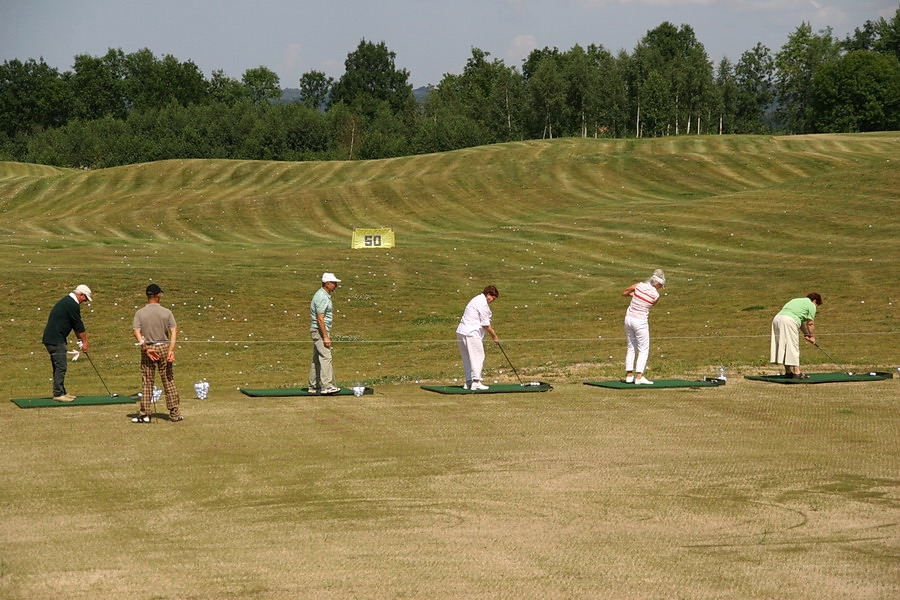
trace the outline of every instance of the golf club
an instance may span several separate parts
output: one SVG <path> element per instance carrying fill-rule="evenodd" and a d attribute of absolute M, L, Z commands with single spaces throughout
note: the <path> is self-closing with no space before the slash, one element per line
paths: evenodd
<path fill-rule="evenodd" d="M 841 370 L 849 375 L 853 375 L 853 373 L 846 370 L 844 366 L 837 362 L 832 356 L 816 343 L 814 343 L 814 346 L 824 353 L 832 362 L 838 366 Z"/>
<path fill-rule="evenodd" d="M 522 381 L 518 374 L 516 369 L 513 365 L 505 351 L 502 346 L 498 340 L 497 344 L 510 366 L 513 370 L 519 382 L 520 386 L 524 386 L 525 385 Z"/>
<path fill-rule="evenodd" d="M 88 359 L 99 378 L 101 382 L 106 390 L 107 394 L 111 397 L 118 397 L 118 394 L 111 393 L 105 382 L 99 372 L 99 371 L 93 362 L 89 352 L 85 351 L 84 350 L 84 354 Z"/>

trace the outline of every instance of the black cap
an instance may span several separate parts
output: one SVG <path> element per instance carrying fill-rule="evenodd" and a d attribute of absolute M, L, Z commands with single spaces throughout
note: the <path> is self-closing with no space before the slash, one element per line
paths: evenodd
<path fill-rule="evenodd" d="M 149 285 L 146 289 L 146 294 L 149 296 L 154 296 L 164 291 L 156 284 L 154 283 Z"/>

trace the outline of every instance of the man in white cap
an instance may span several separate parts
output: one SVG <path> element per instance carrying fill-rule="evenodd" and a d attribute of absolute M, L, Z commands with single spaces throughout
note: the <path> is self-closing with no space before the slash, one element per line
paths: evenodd
<path fill-rule="evenodd" d="M 334 379 L 331 348 L 332 348 L 331 332 L 333 307 L 331 295 L 341 281 L 332 272 L 326 272 L 322 274 L 321 287 L 314 295 L 310 304 L 310 314 L 311 318 L 310 335 L 313 342 L 313 351 L 309 377 L 309 393 L 333 394 L 341 390 L 332 383 Z"/>
<path fill-rule="evenodd" d="M 73 331 L 81 341 L 81 351 L 88 352 L 89 344 L 80 311 L 80 303 L 92 301 L 92 293 L 89 287 L 83 284 L 77 286 L 73 291 L 58 301 L 51 310 L 43 334 L 42 341 L 50 356 L 53 375 L 53 400 L 60 402 L 70 402 L 75 400 L 76 396 L 67 393 L 64 382 L 67 369 L 66 351 L 68 334 Z"/>

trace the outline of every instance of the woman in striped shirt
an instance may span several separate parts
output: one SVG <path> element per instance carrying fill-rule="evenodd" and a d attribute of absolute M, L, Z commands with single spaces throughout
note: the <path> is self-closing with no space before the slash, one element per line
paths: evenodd
<path fill-rule="evenodd" d="M 634 284 L 623 290 L 622 295 L 631 297 L 631 301 L 627 310 L 624 323 L 627 343 L 627 348 L 625 364 L 626 372 L 625 382 L 640 385 L 650 385 L 654 383 L 643 376 L 647 361 L 650 347 L 649 312 L 651 308 L 659 299 L 659 290 L 665 286 L 665 275 L 662 269 L 656 269 L 652 275 L 645 281 Z"/>

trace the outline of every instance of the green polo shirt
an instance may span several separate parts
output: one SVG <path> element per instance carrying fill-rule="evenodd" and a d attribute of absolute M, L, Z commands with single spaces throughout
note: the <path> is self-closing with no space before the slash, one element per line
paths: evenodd
<path fill-rule="evenodd" d="M 310 304 L 311 325 L 309 329 L 318 331 L 317 314 L 323 314 L 326 329 L 330 334 L 332 323 L 332 316 L 333 306 L 331 296 L 324 288 L 320 288 L 314 295 Z"/>
<path fill-rule="evenodd" d="M 790 316 L 800 325 L 807 321 L 811 321 L 815 319 L 817 305 L 807 297 L 793 299 L 785 304 L 781 311 L 777 314 Z"/>

